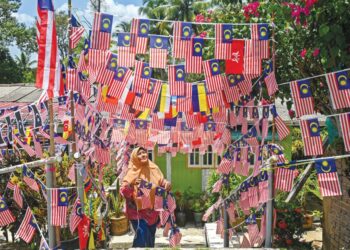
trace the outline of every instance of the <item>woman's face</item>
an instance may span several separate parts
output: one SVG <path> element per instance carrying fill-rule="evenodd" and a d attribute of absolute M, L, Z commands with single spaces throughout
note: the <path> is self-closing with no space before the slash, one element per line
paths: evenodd
<path fill-rule="evenodd" d="M 148 159 L 148 153 L 144 150 L 142 149 L 138 151 L 137 156 L 141 163 L 147 163 Z"/>

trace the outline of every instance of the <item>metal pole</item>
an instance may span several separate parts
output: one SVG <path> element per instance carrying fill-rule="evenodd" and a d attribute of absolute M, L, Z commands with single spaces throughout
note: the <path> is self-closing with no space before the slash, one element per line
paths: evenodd
<path fill-rule="evenodd" d="M 0 169 L 0 175 L 3 174 L 14 172 L 15 170 L 23 167 L 24 166 L 31 168 L 41 166 L 47 164 L 55 163 L 56 161 L 60 162 L 61 161 L 60 157 L 51 157 L 47 159 L 44 159 L 27 163 L 17 165 L 5 168 Z"/>
<path fill-rule="evenodd" d="M 274 186 L 273 188 L 274 181 L 273 179 L 274 175 L 273 171 L 272 166 L 270 166 L 268 172 L 268 198 L 266 210 L 266 232 L 265 243 L 265 247 L 268 248 L 272 247 L 272 237 L 273 217 L 273 212 L 274 206 L 273 208 L 273 204 Z"/>
<path fill-rule="evenodd" d="M 55 165 L 53 164 L 46 164 L 46 175 L 47 197 L 47 205 L 48 223 L 49 245 L 50 249 L 54 249 L 58 243 L 59 241 L 59 230 L 57 234 L 55 227 L 50 225 L 51 217 L 51 209 L 52 199 L 50 189 L 51 188 L 55 187 L 56 182 L 55 169 Z M 50 143 L 49 152 L 51 157 L 54 156 L 55 152 L 54 137 L 54 123 L 53 118 L 54 120 L 53 107 L 53 101 L 51 97 L 48 101 L 49 115 L 50 139 Z"/>
<path fill-rule="evenodd" d="M 171 181 L 171 168 L 172 170 L 171 161 L 171 153 L 167 152 L 166 155 L 166 163 L 167 179 L 170 183 Z"/>
<path fill-rule="evenodd" d="M 228 225 L 229 227 L 228 219 L 228 215 L 225 208 L 225 204 L 223 207 L 224 223 L 224 248 L 228 248 L 229 246 L 229 238 Z"/>
<path fill-rule="evenodd" d="M 80 161 L 81 161 L 80 156 L 81 158 L 80 153 L 76 152 L 74 155 L 74 156 L 76 163 L 76 178 L 77 190 L 78 196 L 81 202 L 82 211 L 84 211 L 84 183 L 82 175 L 82 172 L 81 172 L 84 166 Z"/>

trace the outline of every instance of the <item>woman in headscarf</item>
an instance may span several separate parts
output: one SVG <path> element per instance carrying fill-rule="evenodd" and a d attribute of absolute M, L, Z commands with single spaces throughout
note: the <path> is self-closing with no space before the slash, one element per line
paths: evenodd
<path fill-rule="evenodd" d="M 171 189 L 171 185 L 164 177 L 161 171 L 157 165 L 148 159 L 148 153 L 146 149 L 142 147 L 138 147 L 133 150 L 131 155 L 127 173 L 123 179 L 120 191 L 126 200 L 126 215 L 130 221 L 136 234 L 133 243 L 133 247 L 154 247 L 156 227 L 157 226 L 159 213 L 152 208 L 142 209 L 137 209 L 141 207 L 135 199 L 135 192 L 137 192 L 137 187 L 142 180 L 152 183 L 152 190 L 150 193 L 150 197 L 152 204 L 154 204 L 155 188 L 156 186 L 160 186 L 164 188 L 168 191 Z"/>

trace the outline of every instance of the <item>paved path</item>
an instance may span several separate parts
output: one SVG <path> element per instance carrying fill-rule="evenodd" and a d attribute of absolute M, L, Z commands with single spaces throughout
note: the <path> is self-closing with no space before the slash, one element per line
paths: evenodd
<path fill-rule="evenodd" d="M 185 227 L 179 229 L 182 234 L 181 247 L 184 248 L 206 248 L 204 233 L 204 228 L 196 228 L 193 224 L 189 224 Z M 127 249 L 131 248 L 134 235 L 131 233 L 125 235 L 119 236 L 112 236 L 109 245 L 109 249 Z M 155 248 L 169 248 L 169 243 L 168 238 L 163 236 L 163 229 L 157 229 L 156 233 Z"/>

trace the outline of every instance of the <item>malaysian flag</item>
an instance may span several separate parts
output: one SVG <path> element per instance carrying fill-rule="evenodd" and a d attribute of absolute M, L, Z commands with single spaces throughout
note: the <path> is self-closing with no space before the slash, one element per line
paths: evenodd
<path fill-rule="evenodd" d="M 133 36 L 135 40 L 135 45 L 134 43 L 135 49 L 135 53 L 138 54 L 146 54 L 147 50 L 148 39 L 150 26 L 150 20 L 144 19 L 132 19 L 131 28 L 131 33 Z"/>
<path fill-rule="evenodd" d="M 308 115 L 314 113 L 314 99 L 312 95 L 311 86 L 311 84 L 309 80 L 302 80 L 300 81 L 295 81 L 290 83 L 292 98 L 293 96 L 293 100 L 296 110 L 296 117 L 300 117 L 304 115 Z"/>
<path fill-rule="evenodd" d="M 178 247 L 180 245 L 181 237 L 182 239 L 182 234 L 181 234 L 179 229 L 176 227 L 175 227 L 171 229 L 171 232 L 169 238 L 169 243 L 172 248 Z"/>
<path fill-rule="evenodd" d="M 249 239 L 249 235 L 245 233 L 243 236 L 242 241 L 241 243 L 240 241 L 240 248 L 250 248 L 251 246 Z"/>
<path fill-rule="evenodd" d="M 251 146 L 258 146 L 259 144 L 257 137 L 257 132 L 256 127 L 252 127 L 243 137 L 246 142 Z"/>
<path fill-rule="evenodd" d="M 224 91 L 223 92 L 228 103 L 233 103 L 238 102 L 238 101 L 240 97 L 240 91 L 237 85 L 238 83 L 236 75 L 226 75 L 224 78 L 224 83 L 223 87 Z"/>
<path fill-rule="evenodd" d="M 51 190 L 50 188 L 51 202 L 51 211 L 50 218 L 51 220 L 49 221 L 50 225 L 63 227 L 67 226 L 67 220 L 68 200 L 68 189 L 62 188 L 52 188 Z"/>
<path fill-rule="evenodd" d="M 201 220 L 206 222 L 207 221 L 209 217 L 214 211 L 215 210 L 214 205 L 213 205 L 209 207 L 204 214 L 202 218 L 203 219 Z"/>
<path fill-rule="evenodd" d="M 139 188 L 142 192 L 144 196 L 148 196 L 149 198 L 152 188 L 152 183 L 150 182 L 144 181 L 146 180 L 141 180 L 140 185 L 139 183 Z"/>
<path fill-rule="evenodd" d="M 258 190 L 258 181 L 256 177 L 251 177 L 249 181 L 248 194 L 250 207 L 256 208 L 257 207 L 259 203 Z"/>
<path fill-rule="evenodd" d="M 9 209 L 3 197 L 0 196 L 0 226 L 2 227 L 12 223 L 16 221 L 15 217 L 13 215 Z"/>
<path fill-rule="evenodd" d="M 152 129 L 163 130 L 164 128 L 164 119 L 162 119 L 158 118 L 157 114 L 153 114 L 152 117 L 151 127 Z"/>
<path fill-rule="evenodd" d="M 36 181 L 35 181 L 33 172 L 28 169 L 27 166 L 24 165 L 23 168 L 23 181 L 32 189 L 37 192 L 39 192 L 39 187 Z"/>
<path fill-rule="evenodd" d="M 225 207 L 227 214 L 228 214 L 230 223 L 232 223 L 236 221 L 236 211 L 234 203 L 229 201 L 225 201 Z"/>
<path fill-rule="evenodd" d="M 278 166 L 275 170 L 275 172 L 274 185 L 275 189 L 279 189 L 279 190 L 287 192 L 291 191 L 293 184 L 294 174 L 295 166 L 286 166 L 283 164 L 280 165 L 282 166 Z"/>
<path fill-rule="evenodd" d="M 324 159 L 316 160 L 315 163 L 317 174 L 318 181 L 320 189 L 320 192 L 323 197 L 332 196 L 341 196 L 342 194 L 341 188 L 337 172 L 335 159 L 331 158 L 329 159 Z"/>
<path fill-rule="evenodd" d="M 149 84 L 152 74 L 152 69 L 148 63 L 139 61 L 136 61 L 134 78 L 133 89 L 135 92 L 140 93 L 144 93 L 148 91 Z"/>
<path fill-rule="evenodd" d="M 223 89 L 223 85 L 222 78 L 220 70 L 219 60 L 213 59 L 205 61 L 203 63 L 205 78 L 207 84 L 207 88 L 209 92 L 220 91 Z"/>
<path fill-rule="evenodd" d="M 129 81 L 132 75 L 132 71 L 128 68 L 124 67 L 118 67 L 115 73 L 112 81 L 108 84 L 109 88 L 108 89 L 108 96 L 114 97 L 118 99 L 121 99 L 124 92 L 127 87 Z"/>
<path fill-rule="evenodd" d="M 267 138 L 268 133 L 269 122 L 268 120 L 270 113 L 270 106 L 264 106 L 262 112 L 262 127 L 261 132 L 262 136 L 261 134 L 263 141 L 266 136 Z"/>
<path fill-rule="evenodd" d="M 273 155 L 277 156 L 278 160 L 277 159 L 277 163 L 285 163 L 287 161 L 280 146 L 279 146 L 275 144 L 271 144 L 266 148 L 268 148 L 271 154 L 272 155 Z"/>
<path fill-rule="evenodd" d="M 222 184 L 222 179 L 218 179 L 220 180 L 216 181 L 212 187 L 212 193 L 217 193 L 221 191 L 222 186 L 223 182 Z"/>
<path fill-rule="evenodd" d="M 207 99 L 206 92 L 205 83 L 199 83 L 195 85 L 192 85 L 192 102 L 193 112 L 206 112 L 208 109 Z"/>
<path fill-rule="evenodd" d="M 157 187 L 155 193 L 154 210 L 157 211 L 162 211 L 164 210 L 163 206 L 164 202 L 164 198 L 163 198 L 165 193 L 165 189 L 161 187 Z"/>
<path fill-rule="evenodd" d="M 185 70 L 185 66 L 183 65 L 169 65 L 168 68 L 168 81 L 170 88 L 170 94 L 174 96 L 184 96 L 185 94 L 185 79 L 186 75 Z"/>
<path fill-rule="evenodd" d="M 69 224 L 70 232 L 73 234 L 76 229 L 81 221 L 82 221 L 83 215 L 83 213 L 80 200 L 81 199 L 77 198 L 73 206 L 70 217 L 70 222 Z"/>
<path fill-rule="evenodd" d="M 69 57 L 67 72 L 66 83 L 66 90 L 79 91 L 79 85 L 80 79 L 78 73 L 77 67 L 74 61 L 72 56 Z"/>
<path fill-rule="evenodd" d="M 19 189 L 19 185 L 15 184 L 13 184 L 10 180 L 7 184 L 7 188 L 11 189 L 12 191 L 13 189 L 13 198 L 14 200 L 21 209 L 23 206 L 23 199 L 20 188 Z"/>
<path fill-rule="evenodd" d="M 193 32 L 192 25 L 191 23 L 183 22 L 174 22 L 173 31 L 173 57 L 176 58 L 182 58 L 180 59 L 186 58 L 187 53 L 190 49 L 191 43 L 191 39 Z"/>
<path fill-rule="evenodd" d="M 254 78 L 261 75 L 262 73 L 262 62 L 261 58 L 255 57 L 253 53 L 253 41 L 251 40 L 245 40 L 244 54 L 243 67 L 243 74 L 247 75 L 251 75 L 253 79 Z"/>
<path fill-rule="evenodd" d="M 69 45 L 71 49 L 74 49 L 76 47 L 80 40 L 85 30 L 84 28 L 78 21 L 74 15 L 72 15 L 71 18 L 71 23 L 70 21 L 71 27 L 71 32 L 69 41 Z"/>
<path fill-rule="evenodd" d="M 27 244 L 31 241 L 34 235 L 37 228 L 37 225 L 33 216 L 31 209 L 28 206 L 24 217 L 15 236 L 16 237 L 18 237 L 25 241 Z"/>
<path fill-rule="evenodd" d="M 267 87 L 268 94 L 269 96 L 273 96 L 278 90 L 278 84 L 277 84 L 274 71 L 273 71 L 267 75 L 264 79 L 265 82 Z"/>
<path fill-rule="evenodd" d="M 156 107 L 162 84 L 161 80 L 151 79 L 148 83 L 148 91 L 147 89 L 146 93 L 143 93 L 141 101 L 140 106 L 154 110 Z"/>
<path fill-rule="evenodd" d="M 217 172 L 223 174 L 229 174 L 231 170 L 232 161 L 231 160 L 226 158 L 227 157 L 223 157 L 217 169 Z"/>
<path fill-rule="evenodd" d="M 215 24 L 215 42 L 216 40 L 215 47 L 215 58 L 218 59 L 231 59 L 232 51 L 233 31 L 233 25 L 231 24 Z"/>
<path fill-rule="evenodd" d="M 265 59 L 270 57 L 269 42 L 269 29 L 268 24 L 251 24 L 251 35 L 253 50 L 253 56 L 260 59 Z"/>
<path fill-rule="evenodd" d="M 327 74 L 326 77 L 327 82 L 329 89 L 333 107 L 335 109 L 347 108 L 350 107 L 350 85 L 349 72 L 347 71 L 339 71 L 341 72 Z"/>
<path fill-rule="evenodd" d="M 204 43 L 204 39 L 202 38 L 192 38 L 191 40 L 190 49 L 187 51 L 185 59 L 185 71 L 188 73 L 192 73 L 201 74 L 202 72 L 202 59 Z"/>
<path fill-rule="evenodd" d="M 254 246 L 255 242 L 260 238 L 259 234 L 259 230 L 258 226 L 256 222 L 256 218 L 254 214 L 251 214 L 246 220 L 248 233 L 250 241 L 251 246 Z"/>
<path fill-rule="evenodd" d="M 350 151 L 350 113 L 339 114 L 340 123 L 341 127 L 342 135 L 344 142 L 345 147 L 345 151 L 348 152 Z"/>
<path fill-rule="evenodd" d="M 241 95 L 250 95 L 252 91 L 252 79 L 253 77 L 249 75 L 236 75 L 236 79 L 238 88 L 240 89 Z"/>
<path fill-rule="evenodd" d="M 271 111 L 272 116 L 273 114 L 275 124 L 277 131 L 278 136 L 280 141 L 287 137 L 290 133 L 290 129 L 289 128 L 284 122 L 281 117 L 277 114 L 276 106 L 274 105 L 273 105 L 270 107 Z"/>
<path fill-rule="evenodd" d="M 258 181 L 259 199 L 259 204 L 263 204 L 267 202 L 268 200 L 268 176 L 267 171 L 262 171 L 258 176 Z"/>
<path fill-rule="evenodd" d="M 53 5 L 52 0 L 38 0 L 38 4 L 37 8 L 38 14 L 38 27 L 39 31 L 38 50 L 38 58 L 36 80 L 36 87 L 47 91 L 47 95 L 50 97 L 63 95 L 64 89 L 64 84 L 62 76 L 60 58 L 59 54 L 57 36 L 55 20 L 54 15 L 54 9 Z"/>
<path fill-rule="evenodd" d="M 176 203 L 174 197 L 171 193 L 168 193 L 167 197 L 167 201 L 166 201 L 168 210 L 171 214 L 172 213 L 175 211 L 176 207 Z"/>
<path fill-rule="evenodd" d="M 128 33 L 118 33 L 118 40 L 117 44 L 118 56 L 118 64 L 119 66 L 128 67 L 133 67 L 135 64 L 135 55 L 136 57 L 133 36 L 132 34 Z"/>
<path fill-rule="evenodd" d="M 185 95 L 183 96 L 178 96 L 176 100 L 177 100 L 176 107 L 178 112 L 188 112 L 192 110 L 192 84 L 190 83 L 185 83 Z"/>
<path fill-rule="evenodd" d="M 96 82 L 109 85 L 112 81 L 114 76 L 117 69 L 117 67 L 118 55 L 114 53 L 109 53 L 108 56 L 107 61 L 104 67 L 101 67 L 101 68 L 98 72 L 96 79 Z"/>
<path fill-rule="evenodd" d="M 161 36 L 157 35 L 150 35 L 150 58 L 149 63 L 150 67 L 155 68 L 161 68 L 165 69 L 167 64 L 167 56 L 169 40 L 168 37 Z"/>
<path fill-rule="evenodd" d="M 90 40 L 90 48 L 95 49 L 104 50 L 108 50 L 110 47 L 111 37 L 113 22 L 113 15 L 106 14 L 104 13 L 96 12 L 94 15 L 94 21 L 91 33 Z"/>
<path fill-rule="evenodd" d="M 304 145 L 304 152 L 305 156 L 310 156 L 323 155 L 323 151 L 322 142 L 320 134 L 320 126 L 317 118 L 313 118 L 313 119 L 304 120 L 300 120 L 301 131 L 302 133 L 302 137 Z"/>

